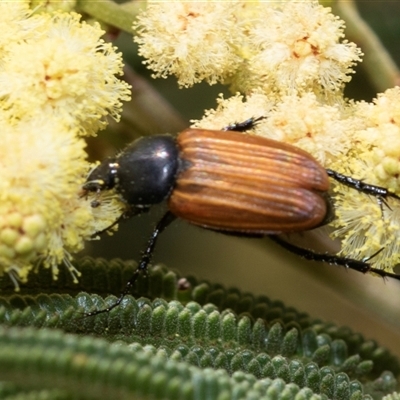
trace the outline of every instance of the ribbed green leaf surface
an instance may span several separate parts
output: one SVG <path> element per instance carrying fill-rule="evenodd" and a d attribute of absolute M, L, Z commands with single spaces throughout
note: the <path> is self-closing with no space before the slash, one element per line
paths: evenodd
<path fill-rule="evenodd" d="M 0 368 L 3 384 L 0 388 L 0 399 L 130 399 L 134 398 L 191 399 L 368 399 L 370 395 L 377 399 L 396 390 L 397 384 L 395 377 L 399 371 L 399 361 L 384 349 L 345 328 L 339 328 L 310 318 L 305 314 L 263 297 L 258 297 L 188 277 L 184 280 L 161 265 L 152 268 L 147 278 L 141 277 L 133 291 L 144 297 L 134 298 L 128 295 L 119 307 L 94 317 L 85 317 L 85 313 L 111 305 L 117 298 L 79 292 L 86 285 L 89 292 L 117 293 L 135 268 L 135 263 L 85 259 L 78 266 L 86 277 L 76 288 L 65 274 L 55 285 L 44 270 L 31 280 L 26 295 L 15 295 L 4 282 L 4 295 L 0 300 Z"/>

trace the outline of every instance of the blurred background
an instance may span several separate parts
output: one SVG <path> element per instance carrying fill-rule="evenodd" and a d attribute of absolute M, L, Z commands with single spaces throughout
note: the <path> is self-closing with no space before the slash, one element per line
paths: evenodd
<path fill-rule="evenodd" d="M 361 332 L 367 339 L 374 339 L 400 356 L 400 281 L 388 280 L 347 270 L 343 267 L 331 266 L 309 261 L 304 261 L 280 248 L 267 239 L 246 239 L 227 236 L 192 226 L 181 220 L 177 220 L 160 237 L 153 261 L 163 263 L 185 275 L 192 275 L 229 286 L 234 286 L 257 295 L 262 294 L 308 313 L 313 317 L 351 327 L 355 331 Z M 149 84 L 172 105 L 171 115 L 176 112 L 176 121 L 164 127 L 161 119 L 147 129 L 152 133 L 174 133 L 189 125 L 189 120 L 200 118 L 205 109 L 216 107 L 216 99 L 219 93 L 229 94 L 225 87 L 201 84 L 189 89 L 179 89 L 174 78 L 151 80 L 149 71 L 144 68 L 128 35 L 121 35 L 116 42 L 125 55 L 126 60 L 138 76 L 134 78 L 138 86 L 133 90 L 140 94 L 142 85 Z M 101 240 L 88 243 L 85 253 L 95 256 L 109 258 L 138 259 L 156 222 L 162 216 L 165 207 L 155 207 L 151 212 L 124 222 L 113 236 L 103 235 Z M 400 65 L 399 41 L 400 37 L 400 1 L 357 1 L 357 5 L 363 18 L 378 35 L 397 64 Z M 123 148 L 124 144 L 141 135 L 141 128 L 130 121 L 125 120 L 118 127 L 112 126 L 118 133 L 103 132 L 100 137 L 89 141 L 91 156 L 95 161 Z M 377 93 L 361 64 L 346 91 L 346 97 L 371 101 Z M 322 233 L 313 231 L 310 235 L 302 235 L 301 240 L 306 247 L 314 244 Z M 335 252 L 335 245 L 329 244 L 322 251 Z"/>

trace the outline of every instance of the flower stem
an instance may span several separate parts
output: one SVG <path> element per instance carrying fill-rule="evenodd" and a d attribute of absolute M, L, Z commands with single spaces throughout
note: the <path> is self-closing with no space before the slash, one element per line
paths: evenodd
<path fill-rule="evenodd" d="M 382 92 L 386 89 L 400 84 L 400 72 L 396 64 L 375 33 L 361 17 L 353 0 L 337 0 L 334 5 L 334 12 L 346 21 L 346 36 L 360 46 L 365 54 L 362 66 L 365 70 L 371 82 L 378 92 Z"/>
<path fill-rule="evenodd" d="M 100 22 L 102 22 L 120 29 L 131 34 L 133 33 L 132 26 L 133 21 L 146 3 L 139 1 L 132 1 L 122 4 L 118 4 L 111 0 L 94 1 L 92 0 L 78 0 L 78 5 L 77 7 L 78 11 L 88 14 Z"/>
<path fill-rule="evenodd" d="M 163 132 L 179 132 L 189 125 L 178 112 L 168 102 L 164 97 L 160 94 L 142 77 L 134 72 L 132 68 L 127 65 L 124 68 L 124 78 L 132 87 L 132 100 L 124 105 L 122 119 L 134 129 L 136 135 L 146 135 Z"/>

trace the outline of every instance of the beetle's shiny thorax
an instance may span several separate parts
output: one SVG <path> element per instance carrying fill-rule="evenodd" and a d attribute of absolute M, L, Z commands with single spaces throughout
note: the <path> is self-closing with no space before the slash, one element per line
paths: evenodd
<path fill-rule="evenodd" d="M 173 187 L 178 171 L 179 163 L 178 150 L 175 139 L 170 135 L 155 135 L 151 137 L 144 137 L 135 141 L 124 150 L 117 158 L 118 167 L 115 174 L 115 188 L 125 202 L 137 206 L 146 206 L 156 204 L 165 199 L 170 193 Z"/>

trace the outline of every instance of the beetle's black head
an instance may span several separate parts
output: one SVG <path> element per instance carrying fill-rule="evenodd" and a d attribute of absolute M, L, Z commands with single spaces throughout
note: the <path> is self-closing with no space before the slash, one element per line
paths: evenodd
<path fill-rule="evenodd" d="M 109 190 L 115 187 L 115 179 L 116 167 L 115 159 L 108 158 L 90 172 L 85 183 L 82 188 L 86 191 L 95 192 L 99 192 L 105 190 Z"/>
<path fill-rule="evenodd" d="M 179 164 L 179 152 L 175 139 L 169 135 L 155 135 L 150 137 L 142 137 L 131 143 L 116 158 L 106 160 L 90 173 L 82 189 L 87 191 L 98 192 L 115 188 L 120 195 L 123 201 L 132 206 L 140 208 L 146 208 L 150 205 L 159 203 L 169 195 L 173 188 Z"/>

